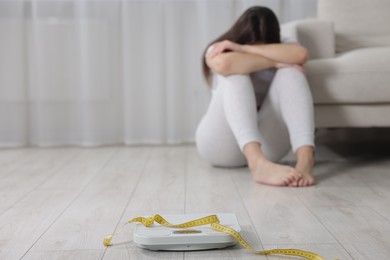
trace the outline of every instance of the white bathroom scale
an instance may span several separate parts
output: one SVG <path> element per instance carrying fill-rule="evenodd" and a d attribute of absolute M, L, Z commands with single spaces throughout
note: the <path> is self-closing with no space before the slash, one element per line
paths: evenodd
<path fill-rule="evenodd" d="M 202 250 L 222 248 L 234 245 L 237 243 L 233 237 L 226 233 L 215 231 L 211 229 L 210 225 L 198 226 L 184 229 L 164 227 L 159 224 L 156 224 L 151 227 L 145 227 L 141 224 L 137 223 L 134 230 L 134 238 L 133 240 L 139 247 L 151 250 L 180 251 Z M 183 214 L 181 215 L 162 215 L 167 221 L 173 224 L 178 224 L 194 220 L 200 218 L 208 216 L 213 214 Z M 220 224 L 231 228 L 240 233 L 241 230 L 235 214 L 230 214 L 224 213 L 222 214 L 216 214 L 220 220 Z"/>

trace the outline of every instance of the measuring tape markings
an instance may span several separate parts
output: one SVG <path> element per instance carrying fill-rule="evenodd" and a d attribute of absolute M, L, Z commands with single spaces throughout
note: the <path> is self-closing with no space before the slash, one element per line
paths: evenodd
<path fill-rule="evenodd" d="M 132 219 L 128 221 L 125 225 L 136 222 L 143 224 L 146 227 L 151 227 L 155 221 L 156 222 L 163 226 L 167 227 L 176 228 L 188 228 L 192 227 L 205 225 L 210 224 L 212 229 L 219 232 L 223 232 L 229 234 L 239 243 L 246 248 L 251 250 L 261 255 L 267 255 L 278 254 L 296 256 L 312 260 L 326 260 L 323 257 L 315 253 L 298 249 L 283 249 L 261 250 L 256 250 L 246 242 L 246 240 L 235 230 L 226 226 L 221 225 L 217 215 L 210 215 L 206 217 L 201 218 L 179 224 L 171 224 L 160 215 L 156 213 L 156 215 L 147 218 L 141 217 L 137 217 Z M 111 246 L 111 240 L 113 236 L 118 234 L 123 231 L 124 227 L 119 231 L 109 235 L 105 238 L 103 242 L 104 246 Z"/>

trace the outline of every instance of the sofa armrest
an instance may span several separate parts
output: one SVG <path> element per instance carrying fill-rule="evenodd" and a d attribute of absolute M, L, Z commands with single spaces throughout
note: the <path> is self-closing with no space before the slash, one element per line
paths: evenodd
<path fill-rule="evenodd" d="M 286 37 L 301 44 L 309 50 L 310 59 L 314 59 L 331 58 L 335 56 L 335 39 L 334 26 L 332 21 L 321 20 L 313 19 L 308 19 L 306 20 L 300 20 L 286 23 L 281 26 L 281 31 L 282 37 Z"/>

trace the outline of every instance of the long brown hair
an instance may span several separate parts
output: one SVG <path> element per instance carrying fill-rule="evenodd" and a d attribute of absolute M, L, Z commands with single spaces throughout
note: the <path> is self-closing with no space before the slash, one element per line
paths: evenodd
<path fill-rule="evenodd" d="M 240 44 L 254 44 L 260 42 L 265 44 L 276 43 L 280 43 L 280 29 L 278 19 L 272 10 L 266 7 L 259 6 L 255 6 L 248 9 L 243 13 L 229 30 L 213 41 L 208 45 L 203 54 L 203 74 L 207 81 L 210 82 L 210 68 L 207 66 L 205 58 L 207 48 L 213 44 L 220 41 L 227 40 Z"/>

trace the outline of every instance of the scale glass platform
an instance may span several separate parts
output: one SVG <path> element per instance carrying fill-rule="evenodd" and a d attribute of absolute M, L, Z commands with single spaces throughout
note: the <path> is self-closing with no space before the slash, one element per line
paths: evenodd
<path fill-rule="evenodd" d="M 237 244 L 236 240 L 228 234 L 212 230 L 210 225 L 199 226 L 183 229 L 166 227 L 156 224 L 152 227 L 145 227 L 138 222 L 134 231 L 134 241 L 139 247 L 151 250 L 181 251 L 214 249 L 227 247 Z M 177 224 L 208 216 L 209 214 L 186 214 L 184 215 L 162 215 L 166 220 L 173 224 Z M 216 214 L 220 220 L 220 224 L 231 228 L 240 233 L 241 230 L 235 214 L 224 213 L 222 214 Z"/>

